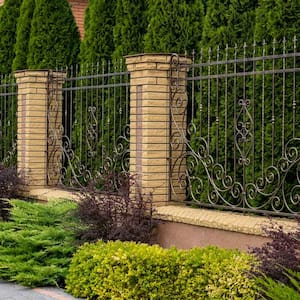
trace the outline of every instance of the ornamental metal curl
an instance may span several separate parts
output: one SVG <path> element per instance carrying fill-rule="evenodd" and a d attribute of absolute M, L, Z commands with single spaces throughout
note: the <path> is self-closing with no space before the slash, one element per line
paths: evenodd
<path fill-rule="evenodd" d="M 68 69 L 68 76 L 61 90 L 52 95 L 51 91 L 55 90 L 55 86 L 50 86 L 48 113 L 48 163 L 51 167 L 51 171 L 48 171 L 48 182 L 52 184 L 60 184 L 66 187 L 77 188 L 83 188 L 93 181 L 99 189 L 105 188 L 106 181 L 113 172 L 118 173 L 127 172 L 129 168 L 129 128 L 128 124 L 129 102 L 129 82 L 129 73 L 124 71 L 113 73 L 110 63 L 106 67 L 103 63 L 101 71 L 99 64 L 95 66 L 87 66 L 86 72 L 81 68 L 77 67 Z M 112 185 L 117 192 L 119 184 L 116 178 Z"/>
<path fill-rule="evenodd" d="M 266 55 L 262 57 L 246 57 L 247 48 L 240 59 L 235 47 L 233 54 L 234 58 L 229 60 L 229 50 L 227 49 L 223 60 L 212 61 L 212 49 L 208 54 L 208 60 L 204 62 L 202 55 L 199 62 L 193 62 L 191 73 L 187 79 L 189 85 L 188 104 L 185 100 L 181 71 L 186 65 L 181 65 L 177 55 L 173 56 L 171 62 L 170 115 L 171 121 L 170 128 L 171 136 L 170 179 L 172 200 L 181 200 L 180 195 L 186 190 L 187 199 L 195 205 L 224 209 L 290 216 L 299 212 L 300 204 L 300 138 L 296 128 L 298 103 L 296 86 L 287 81 L 296 82 L 299 70 L 296 66 L 300 53 L 296 52 L 282 55 Z M 264 62 L 270 60 L 270 65 Z M 284 59 L 286 64 L 281 64 Z"/>

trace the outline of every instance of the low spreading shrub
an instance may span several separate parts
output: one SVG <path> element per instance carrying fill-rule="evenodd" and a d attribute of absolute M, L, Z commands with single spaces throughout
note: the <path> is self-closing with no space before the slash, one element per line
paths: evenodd
<path fill-rule="evenodd" d="M 32 286 L 54 285 L 59 286 L 64 285 L 64 279 L 66 275 L 72 255 L 76 249 L 75 232 L 74 228 L 78 223 L 73 214 L 76 204 L 68 201 L 56 202 L 45 204 L 34 203 L 18 200 L 10 200 L 12 206 L 10 219 L 6 222 L 0 222 L 0 278 L 19 283 L 25 286 Z"/>
<path fill-rule="evenodd" d="M 151 194 L 147 197 L 138 192 L 134 196 L 130 195 L 129 191 L 134 179 L 127 174 L 122 173 L 118 174 L 110 174 L 105 176 L 103 185 L 106 192 L 99 194 L 96 182 L 91 183 L 86 189 L 81 192 L 80 200 L 78 203 L 78 216 L 85 226 L 83 230 L 78 234 L 83 241 L 93 242 L 100 239 L 104 241 L 112 240 L 131 241 L 150 243 L 154 241 L 153 231 L 158 222 L 153 219 L 152 202 Z M 117 183 L 118 189 L 114 183 Z"/>
<path fill-rule="evenodd" d="M 9 211 L 10 205 L 8 199 L 16 197 L 18 194 L 18 190 L 20 182 L 21 182 L 17 174 L 17 168 L 15 167 L 7 167 L 1 164 L 0 165 L 0 218 L 3 220 L 8 220 L 9 216 Z"/>
<path fill-rule="evenodd" d="M 78 297 L 90 299 L 156 299 L 163 300 L 176 299 L 180 300 L 189 299 L 255 299 L 255 280 L 247 276 L 254 258 L 249 255 L 233 250 L 228 250 L 211 247 L 201 249 L 197 248 L 190 250 L 164 249 L 156 245 L 152 246 L 144 244 L 117 241 L 104 243 L 102 240 L 94 244 L 85 244 L 79 248 L 72 260 L 66 282 L 67 291 Z"/>

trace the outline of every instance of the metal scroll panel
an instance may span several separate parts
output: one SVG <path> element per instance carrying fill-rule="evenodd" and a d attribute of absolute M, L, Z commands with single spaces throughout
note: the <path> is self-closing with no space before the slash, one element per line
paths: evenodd
<path fill-rule="evenodd" d="M 100 63 L 95 65 L 77 66 L 66 69 L 68 75 L 62 90 L 63 98 L 61 120 L 62 139 L 61 144 L 58 148 L 61 153 L 60 165 L 57 170 L 60 178 L 59 183 L 65 186 L 75 188 L 83 187 L 95 180 L 99 189 L 103 188 L 104 184 L 111 184 L 110 190 L 118 188 L 117 176 L 112 175 L 128 171 L 129 165 L 129 73 L 123 70 L 122 64 Z M 55 138 L 55 134 L 50 134 L 49 140 L 51 141 L 51 136 Z M 59 128 L 54 129 L 57 133 Z"/>
<path fill-rule="evenodd" d="M 297 38 L 289 42 L 285 40 L 278 42 L 274 40 L 272 45 L 248 45 L 220 50 L 219 48 L 203 50 L 199 55 L 193 54 L 193 61 L 187 82 L 189 103 L 182 121 L 187 120 L 187 130 L 174 116 L 181 103 L 176 97 L 176 92 L 171 93 L 171 128 L 172 134 L 171 149 L 176 148 L 176 144 L 185 143 L 186 148 L 176 160 L 170 160 L 171 177 L 177 180 L 191 205 L 271 214 L 288 215 L 298 213 L 300 196 L 300 133 L 299 129 L 300 113 L 299 99 L 300 85 L 300 54 L 297 50 Z M 178 193 L 173 186 L 174 179 L 170 181 L 172 197 L 175 201 Z M 176 83 L 177 72 L 173 71 L 171 81 Z M 171 89 L 176 89 L 176 84 L 172 84 Z M 187 167 L 176 168 L 175 164 Z"/>

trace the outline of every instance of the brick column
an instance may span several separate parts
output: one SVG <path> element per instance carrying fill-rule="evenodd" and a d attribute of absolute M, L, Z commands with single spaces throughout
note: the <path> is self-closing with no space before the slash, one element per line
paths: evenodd
<path fill-rule="evenodd" d="M 49 142 L 49 128 L 61 128 L 61 101 L 62 97 L 58 96 L 61 91 L 64 73 L 45 70 L 33 70 L 31 71 L 20 71 L 15 74 L 18 86 L 18 140 L 17 144 L 18 156 L 17 162 L 18 166 L 18 171 L 24 181 L 25 186 L 25 190 L 46 186 L 48 183 L 48 175 L 52 170 L 48 171 L 47 167 L 59 164 L 58 157 L 53 155 L 52 162 L 49 153 L 49 148 L 53 142 Z M 58 142 L 53 144 L 58 145 L 61 143 L 61 129 L 59 134 L 53 136 Z M 48 103 L 53 103 L 54 96 L 56 98 L 55 105 Z M 54 119 L 57 124 L 53 125 Z"/>
<path fill-rule="evenodd" d="M 178 153 L 171 151 L 170 140 L 170 135 L 172 131 L 171 103 L 172 93 L 174 83 L 173 81 L 174 71 L 179 78 L 185 78 L 187 70 L 187 66 L 188 60 L 183 57 L 178 57 L 180 63 L 186 67 L 174 70 L 174 65 L 172 62 L 172 55 L 168 54 L 143 54 L 126 57 L 126 61 L 127 67 L 130 72 L 130 173 L 136 175 L 137 181 L 137 185 L 143 194 L 153 193 L 153 201 L 155 205 L 164 205 L 172 199 L 170 172 L 170 154 L 173 161 Z M 186 132 L 186 125 L 181 122 L 182 130 Z M 184 97 L 185 89 L 182 95 Z"/>

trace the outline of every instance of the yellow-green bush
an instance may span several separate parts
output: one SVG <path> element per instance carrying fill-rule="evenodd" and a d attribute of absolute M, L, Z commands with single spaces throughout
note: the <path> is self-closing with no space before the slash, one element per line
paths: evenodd
<path fill-rule="evenodd" d="M 214 247 L 196 248 L 190 250 L 164 249 L 158 246 L 152 246 L 130 242 L 111 242 L 105 243 L 100 241 L 95 244 L 84 244 L 73 257 L 66 281 L 67 291 L 78 297 L 83 297 L 89 299 L 157 299 L 161 300 L 178 299 L 255 299 L 255 284 L 254 279 L 249 278 L 247 274 L 254 259 L 248 255 L 235 250 L 227 250 Z"/>

